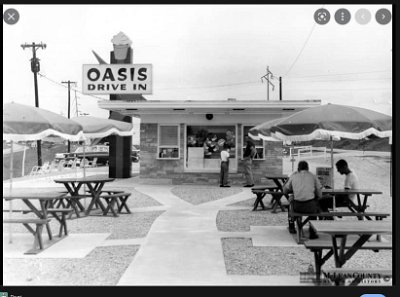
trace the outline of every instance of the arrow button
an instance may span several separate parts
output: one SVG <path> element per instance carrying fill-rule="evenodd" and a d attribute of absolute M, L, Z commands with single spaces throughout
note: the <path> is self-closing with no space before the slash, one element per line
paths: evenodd
<path fill-rule="evenodd" d="M 376 19 L 379 24 L 384 25 L 388 24 L 391 20 L 391 12 L 387 9 L 379 9 L 376 13 Z"/>
<path fill-rule="evenodd" d="M 365 9 L 360 9 L 356 12 L 355 17 L 356 20 L 359 24 L 364 25 L 370 22 L 371 18 L 371 14 L 369 10 Z"/>

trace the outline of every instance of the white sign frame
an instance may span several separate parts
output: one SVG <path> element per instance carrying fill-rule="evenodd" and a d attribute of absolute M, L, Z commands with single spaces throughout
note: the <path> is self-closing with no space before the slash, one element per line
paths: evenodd
<path fill-rule="evenodd" d="M 85 94 L 95 94 L 99 95 L 116 94 L 152 94 L 152 64 L 83 64 L 82 83 L 82 92 Z"/>

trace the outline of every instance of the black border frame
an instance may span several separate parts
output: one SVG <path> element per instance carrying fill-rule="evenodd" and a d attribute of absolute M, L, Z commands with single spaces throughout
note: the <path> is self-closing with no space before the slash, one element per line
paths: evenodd
<path fill-rule="evenodd" d="M 293 287 L 277 286 L 255 287 L 223 287 L 209 286 L 197 287 L 195 292 L 189 286 L 179 287 L 175 286 L 167 287 L 130 286 L 100 287 L 89 286 L 85 287 L 71 286 L 67 287 L 59 286 L 41 286 L 27 287 L 5 286 L 1 285 L 1 292 L 8 292 L 8 297 L 31 296 L 55 296 L 66 293 L 74 296 L 106 295 L 111 296 L 128 295 L 146 292 L 150 289 L 156 288 L 163 294 L 182 290 L 186 293 L 193 294 L 210 291 L 221 294 L 238 293 L 255 294 L 247 290 L 263 290 L 262 294 L 304 296 L 310 297 L 317 296 L 323 296 L 358 297 L 364 294 L 382 294 L 386 297 L 400 296 L 400 247 L 398 233 L 400 222 L 400 203 L 397 199 L 400 192 L 399 185 L 397 174 L 399 167 L 399 159 L 397 155 L 399 122 L 399 104 L 396 99 L 399 93 L 398 76 L 399 68 L 397 54 L 399 47 L 398 22 L 400 4 L 395 0 L 373 1 L 369 0 L 359 1 L 319 1 L 311 0 L 302 2 L 298 1 L 248 1 L 240 3 L 229 1 L 202 2 L 174 1 L 167 2 L 155 1 L 137 1 L 133 2 L 116 0 L 111 3 L 95 3 L 102 5 L 147 5 L 168 4 L 172 5 L 181 4 L 191 5 L 196 4 L 228 4 L 238 5 L 243 4 L 288 5 L 331 4 L 344 6 L 358 4 L 392 5 L 392 38 L 393 42 L 392 59 L 393 68 L 392 93 L 393 120 L 394 124 L 392 147 L 392 180 L 392 198 L 394 247 L 393 252 L 393 286 L 389 287 L 374 286 L 370 287 Z M 45 1 L 39 1 L 33 3 L 25 1 L 4 1 L 3 5 L 25 5 L 39 4 L 56 5 Z M 55 3 L 70 5 L 96 4 L 86 1 L 61 1 Z"/>

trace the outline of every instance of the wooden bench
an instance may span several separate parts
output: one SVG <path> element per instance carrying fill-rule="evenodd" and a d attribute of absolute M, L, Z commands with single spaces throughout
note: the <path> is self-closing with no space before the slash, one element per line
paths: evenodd
<path fill-rule="evenodd" d="M 353 279 L 349 285 L 350 286 L 356 286 L 365 279 L 372 279 L 372 283 L 377 284 L 373 281 L 382 280 L 387 283 L 392 279 L 392 269 L 359 269 L 337 268 L 331 269 L 322 271 L 323 276 L 333 282 L 337 285 L 345 285 L 346 279 Z"/>
<path fill-rule="evenodd" d="M 20 219 L 3 219 L 3 223 L 10 224 L 23 224 L 28 231 L 33 234 L 34 238 L 34 250 L 38 245 L 40 250 L 43 250 L 43 243 L 42 236 L 43 226 L 49 223 L 51 220 L 50 218 L 48 219 L 22 218 Z M 28 224 L 35 224 L 36 226 L 35 230 Z"/>
<path fill-rule="evenodd" d="M 303 228 L 309 221 L 311 217 L 316 217 L 320 219 L 324 219 L 336 217 L 357 217 L 358 219 L 362 219 L 368 217 L 375 217 L 378 221 L 391 215 L 388 213 L 371 213 L 373 212 L 365 213 L 341 212 L 322 212 L 314 214 L 309 214 L 293 212 L 292 207 L 290 207 L 289 212 L 289 216 L 295 221 L 297 228 L 297 242 L 302 244 L 302 237 L 304 237 L 303 232 Z M 305 218 L 303 221 L 303 216 Z"/>
<path fill-rule="evenodd" d="M 119 212 L 121 214 L 124 207 L 127 212 L 127 213 L 131 213 L 130 210 L 126 204 L 128 198 L 130 197 L 131 193 L 123 192 L 118 192 L 118 193 L 102 195 L 101 194 L 100 198 L 105 200 L 107 204 L 107 206 L 103 212 L 103 215 L 107 215 L 110 210 L 114 216 L 117 217 Z M 117 211 L 115 211 L 114 206 L 117 205 Z M 107 192 L 109 191 L 104 191 Z"/>
<path fill-rule="evenodd" d="M 332 241 L 330 237 L 329 238 L 325 237 L 326 238 L 320 238 L 304 242 L 304 246 L 312 252 L 314 253 L 316 278 L 317 282 L 320 282 L 321 276 L 321 267 L 334 253 L 332 246 Z M 392 250 L 392 242 L 386 242 L 374 241 L 372 242 L 367 242 L 358 249 L 371 250 L 377 252 L 380 250 Z M 349 236 L 346 242 L 345 249 L 349 249 L 356 241 L 360 237 L 356 236 Z M 328 249 L 328 251 L 323 257 L 323 251 Z"/>
<path fill-rule="evenodd" d="M 278 191 L 280 189 L 276 186 L 271 186 L 260 186 L 252 187 L 252 193 L 256 195 L 256 198 L 253 207 L 253 211 L 257 210 L 258 205 L 260 205 L 264 211 L 265 208 L 266 210 L 265 206 L 262 201 L 265 196 L 265 195 L 269 194 L 273 197 L 272 198 L 271 202 L 274 207 L 273 206 L 273 211 L 276 211 L 276 207 L 278 206 L 277 201 L 281 201 L 280 200 L 282 193 Z M 281 206 L 282 209 L 282 207 L 279 202 L 280 207 Z"/>
<path fill-rule="evenodd" d="M 110 195 L 113 194 L 123 193 L 125 191 L 119 190 L 109 189 L 107 190 L 108 189 L 100 191 L 101 195 L 102 194 L 106 193 Z"/>
<path fill-rule="evenodd" d="M 59 199 L 60 203 L 55 207 L 58 209 L 65 209 L 72 208 L 72 210 L 74 211 L 69 214 L 69 219 L 73 218 L 72 217 L 73 212 L 74 212 L 75 212 L 77 218 L 80 218 L 82 212 L 84 213 L 85 212 L 85 208 L 80 201 L 82 199 L 87 198 L 91 198 L 92 196 L 93 195 L 85 194 L 81 194 L 83 195 L 66 196 L 62 199 L 66 200 L 66 204 L 63 201 L 61 205 L 61 199 Z"/>
<path fill-rule="evenodd" d="M 60 224 L 59 237 L 62 237 L 63 229 L 65 235 L 68 235 L 66 220 L 66 216 L 72 212 L 73 212 L 73 209 L 71 208 L 48 208 L 50 209 L 45 210 L 54 217 Z M 26 214 L 32 212 L 32 210 L 22 210 L 23 214 Z M 61 215 L 59 216 L 58 217 L 58 212 Z"/>

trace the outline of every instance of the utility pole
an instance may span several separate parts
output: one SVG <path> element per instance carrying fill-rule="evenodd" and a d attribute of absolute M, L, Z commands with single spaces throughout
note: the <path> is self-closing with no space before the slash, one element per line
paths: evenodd
<path fill-rule="evenodd" d="M 274 91 L 274 84 L 270 81 L 275 78 L 273 75 L 273 73 L 269 70 L 269 66 L 267 66 L 267 73 L 263 76 L 261 78 L 262 83 L 264 78 L 267 82 L 267 101 L 269 101 L 269 85 L 272 85 L 272 91 Z"/>
<path fill-rule="evenodd" d="M 282 77 L 279 77 L 279 100 L 282 101 Z"/>
<path fill-rule="evenodd" d="M 45 49 L 47 45 L 42 43 L 38 44 L 37 44 L 33 42 L 32 44 L 26 44 L 26 43 L 20 46 L 25 50 L 25 48 L 32 48 L 33 56 L 31 60 L 31 71 L 33 72 L 34 76 L 35 97 L 35 107 L 39 107 L 38 85 L 37 80 L 37 74 L 40 70 L 40 61 L 41 60 L 36 57 L 36 49 L 39 48 Z M 42 166 L 41 149 L 41 142 L 39 139 L 37 143 L 38 166 Z"/>
<path fill-rule="evenodd" d="M 63 84 L 68 84 L 68 119 L 70 119 L 70 86 L 71 84 L 75 84 L 76 86 L 76 82 L 74 82 L 69 80 L 67 81 L 62 81 Z M 68 148 L 67 152 L 70 153 L 70 141 L 68 141 Z"/>
<path fill-rule="evenodd" d="M 76 93 L 76 89 L 75 91 L 75 97 L 76 111 L 76 115 L 77 117 L 79 113 L 78 110 L 78 99 Z"/>

